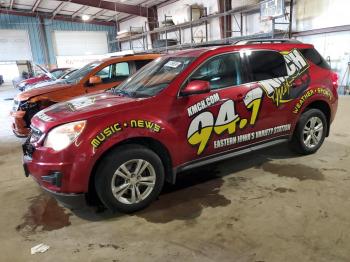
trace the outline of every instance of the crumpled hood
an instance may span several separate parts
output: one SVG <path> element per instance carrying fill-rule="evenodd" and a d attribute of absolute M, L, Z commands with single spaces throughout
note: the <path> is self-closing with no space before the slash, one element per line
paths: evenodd
<path fill-rule="evenodd" d="M 75 99 L 55 104 L 41 111 L 34 116 L 32 120 L 32 123 L 39 128 L 43 125 L 43 122 L 47 123 L 49 126 L 54 125 L 86 119 L 99 115 L 124 110 L 122 109 L 136 106 L 135 103 L 138 105 L 141 99 L 136 99 L 128 97 L 121 96 L 110 93 L 104 92 L 106 93 L 95 94 L 83 96 Z"/>
<path fill-rule="evenodd" d="M 41 95 L 45 95 L 45 94 L 60 90 L 73 87 L 73 85 L 71 84 L 52 84 L 54 85 L 44 86 L 46 87 L 37 88 L 22 92 L 18 94 L 16 98 L 18 102 L 19 101 L 25 101 L 33 97 Z"/>

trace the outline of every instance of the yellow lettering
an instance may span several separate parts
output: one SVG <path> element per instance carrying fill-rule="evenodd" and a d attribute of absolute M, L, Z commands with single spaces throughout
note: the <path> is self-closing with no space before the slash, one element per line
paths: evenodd
<path fill-rule="evenodd" d="M 136 120 L 131 120 L 130 123 L 131 127 L 133 128 L 137 127 L 137 123 Z"/>
<path fill-rule="evenodd" d="M 95 148 L 97 148 L 100 144 L 100 143 L 96 138 L 91 141 L 91 145 Z"/>

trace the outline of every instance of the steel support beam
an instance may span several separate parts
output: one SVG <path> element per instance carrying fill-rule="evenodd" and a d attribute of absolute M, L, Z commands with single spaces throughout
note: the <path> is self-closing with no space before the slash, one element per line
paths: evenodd
<path fill-rule="evenodd" d="M 153 7 L 150 9 L 153 9 L 152 14 L 153 12 L 153 16 L 148 16 L 147 20 L 148 26 L 149 31 L 153 31 L 157 26 L 158 28 L 158 22 L 157 7 Z M 159 39 L 159 34 L 157 33 L 153 33 L 155 34 L 150 34 L 151 41 L 152 47 L 154 46 L 154 42 Z M 146 40 L 147 42 L 147 38 L 146 36 Z M 147 30 L 146 27 L 145 30 Z"/>
<path fill-rule="evenodd" d="M 337 33 L 337 32 L 350 31 L 350 23 L 349 25 L 345 25 L 332 27 L 323 28 L 319 29 L 307 30 L 299 32 L 296 32 L 292 33 L 293 37 L 304 36 L 316 35 L 320 34 Z"/>
<path fill-rule="evenodd" d="M 32 9 L 32 12 L 35 12 L 37 8 L 38 7 L 42 0 L 36 0 L 36 1 Z"/>
<path fill-rule="evenodd" d="M 105 13 L 109 11 L 107 10 L 102 9 L 102 10 L 99 11 L 93 15 L 92 15 L 90 19 L 92 20 L 98 18 Z"/>
<path fill-rule="evenodd" d="M 288 34 L 289 38 L 293 37 L 292 36 L 293 22 L 293 12 L 294 4 L 294 0 L 291 0 L 290 5 L 289 23 Z"/>
<path fill-rule="evenodd" d="M 220 22 L 220 34 L 222 39 L 224 39 L 228 38 L 232 36 L 232 18 L 231 14 L 230 14 L 222 17 L 221 16 L 219 20 Z M 218 3 L 219 13 L 223 13 L 232 9 L 232 5 L 231 0 L 218 0 Z"/>
<path fill-rule="evenodd" d="M 52 20 L 68 3 L 66 2 L 61 2 L 58 7 L 54 10 L 52 16 Z"/>
<path fill-rule="evenodd" d="M 50 66 L 49 53 L 48 48 L 48 44 L 45 29 L 45 25 L 43 17 L 39 17 L 39 22 L 40 20 L 39 26 L 41 42 L 42 42 L 43 51 L 45 59 L 45 62 L 47 66 Z"/>
<path fill-rule="evenodd" d="M 62 0 L 66 2 L 69 1 L 69 2 L 78 4 L 91 7 L 95 7 L 108 10 L 130 14 L 131 14 L 144 17 L 150 17 L 154 16 L 153 9 L 142 6 L 140 6 L 125 4 L 100 0 Z"/>
<path fill-rule="evenodd" d="M 82 14 L 83 14 L 83 12 L 87 10 L 89 7 L 90 6 L 82 6 L 82 7 L 77 10 L 77 11 L 72 14 L 72 18 L 74 18 L 79 15 Z"/>

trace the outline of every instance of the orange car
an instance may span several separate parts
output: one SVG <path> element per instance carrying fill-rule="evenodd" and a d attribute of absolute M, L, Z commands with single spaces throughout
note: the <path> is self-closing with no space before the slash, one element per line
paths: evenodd
<path fill-rule="evenodd" d="M 19 137 L 24 137 L 28 135 L 30 131 L 30 126 L 31 118 L 39 111 L 55 103 L 65 101 L 85 94 L 98 93 L 119 85 L 119 84 L 146 64 L 160 56 L 159 54 L 144 54 L 140 55 L 129 55 L 121 57 L 114 57 L 92 62 L 75 72 L 67 79 L 63 83 L 55 84 L 39 88 L 35 88 L 18 94 L 14 101 L 14 105 L 11 114 L 13 118 L 12 128 L 15 135 Z"/>

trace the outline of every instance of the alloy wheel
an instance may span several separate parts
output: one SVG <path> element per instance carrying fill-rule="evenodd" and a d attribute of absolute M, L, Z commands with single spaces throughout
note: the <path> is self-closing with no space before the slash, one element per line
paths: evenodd
<path fill-rule="evenodd" d="M 306 147 L 307 147 L 311 149 L 315 147 L 319 144 L 322 139 L 323 131 L 323 124 L 322 120 L 318 117 L 316 116 L 312 116 L 306 123 L 303 130 L 303 141 Z"/>
<path fill-rule="evenodd" d="M 120 202 L 126 204 L 135 204 L 147 198 L 152 191 L 155 185 L 156 181 L 156 175 L 154 167 L 147 161 L 142 159 L 133 159 L 124 163 L 118 167 L 114 174 L 112 178 L 111 185 L 112 192 L 115 198 Z"/>

